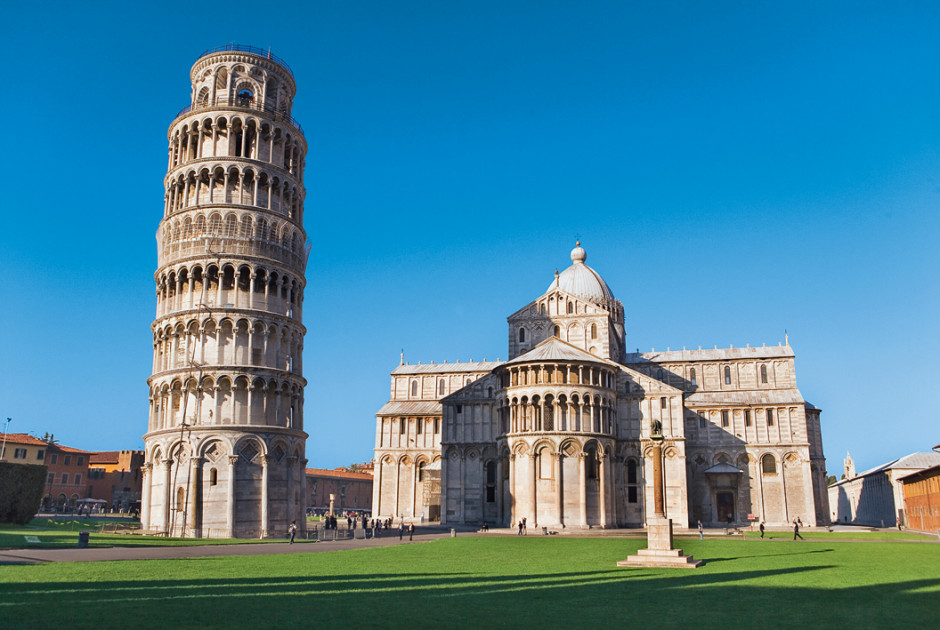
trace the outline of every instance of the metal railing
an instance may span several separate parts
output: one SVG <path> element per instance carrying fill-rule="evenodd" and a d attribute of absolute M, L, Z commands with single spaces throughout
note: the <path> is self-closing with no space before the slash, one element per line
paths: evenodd
<path fill-rule="evenodd" d="M 270 48 L 266 50 L 264 49 L 248 45 L 242 45 L 230 43 L 229 44 L 207 50 L 200 54 L 197 60 L 214 53 L 223 52 L 244 52 L 257 55 L 273 61 L 281 65 L 293 78 L 293 72 L 289 65 L 282 59 L 277 56 L 272 54 Z"/>
<path fill-rule="evenodd" d="M 294 118 L 283 113 L 274 108 L 247 98 L 237 97 L 231 101 L 226 98 L 217 98 L 211 103 L 198 103 L 194 106 L 190 105 L 183 108 L 178 112 L 174 119 L 191 112 L 223 108 L 245 109 L 263 112 L 276 120 L 287 123 L 295 127 L 299 131 L 303 133 L 302 126 Z"/>

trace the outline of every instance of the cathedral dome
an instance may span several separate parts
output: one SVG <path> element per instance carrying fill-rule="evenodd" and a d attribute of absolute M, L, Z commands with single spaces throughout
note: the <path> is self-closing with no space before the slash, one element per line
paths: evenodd
<path fill-rule="evenodd" d="M 576 297 L 595 303 L 603 303 L 616 299 L 606 283 L 597 272 L 585 264 L 587 254 L 578 241 L 575 248 L 571 252 L 572 265 L 560 274 L 556 274 L 556 278 L 548 290 L 559 289 Z"/>

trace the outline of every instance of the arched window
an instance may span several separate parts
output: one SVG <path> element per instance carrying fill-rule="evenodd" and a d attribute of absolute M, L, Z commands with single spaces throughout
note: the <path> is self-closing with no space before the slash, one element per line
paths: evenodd
<path fill-rule="evenodd" d="M 586 448 L 585 465 L 586 479 L 598 479 L 599 475 L 599 464 L 596 450 L 593 445 Z"/>
<path fill-rule="evenodd" d="M 569 301 L 567 304 L 567 313 L 571 315 L 574 311 L 574 306 L 573 302 Z"/>
<path fill-rule="evenodd" d="M 760 371 L 761 379 L 761 383 L 766 384 L 768 383 L 768 375 L 767 366 L 765 365 L 761 365 Z"/>
<path fill-rule="evenodd" d="M 553 328 L 553 334 L 555 337 L 559 337 L 560 335 L 560 327 L 557 325 L 556 324 Z"/>
<path fill-rule="evenodd" d="M 657 372 L 657 379 L 661 381 L 663 380 L 664 376 L 664 371 L 661 369 L 660 368 Z"/>
<path fill-rule="evenodd" d="M 751 415 L 751 411 L 749 410 L 745 410 L 745 425 L 746 427 L 750 427 L 752 422 Z"/>
<path fill-rule="evenodd" d="M 771 409 L 767 409 L 766 412 L 766 418 L 768 427 L 774 425 L 774 419 L 773 410 Z"/>
<path fill-rule="evenodd" d="M 775 458 L 770 454 L 765 454 L 761 459 L 761 466 L 763 474 L 776 474 L 776 465 Z"/>
<path fill-rule="evenodd" d="M 185 495 L 184 488 L 181 487 L 177 489 L 177 493 L 176 510 L 181 512 L 184 508 L 185 502 Z"/>
<path fill-rule="evenodd" d="M 697 385 L 696 380 L 696 372 L 695 368 L 691 368 L 690 371 L 690 382 L 691 386 L 695 387 Z"/>
<path fill-rule="evenodd" d="M 662 397 L 661 400 L 661 409 L 666 409 L 667 407 L 667 399 L 666 397 Z"/>
<path fill-rule="evenodd" d="M 494 503 L 496 498 L 496 462 L 491 460 L 486 465 L 486 503 Z"/>
<path fill-rule="evenodd" d="M 422 461 L 418 464 L 417 480 L 419 483 L 425 481 L 425 472 L 426 462 Z"/>
<path fill-rule="evenodd" d="M 721 413 L 721 426 L 724 427 L 728 427 L 729 425 L 729 412 L 726 410 L 722 410 Z"/>
<path fill-rule="evenodd" d="M 525 329 L 520 327 L 519 332 L 519 337 L 518 335 L 519 342 L 525 342 Z"/>
<path fill-rule="evenodd" d="M 540 314 L 544 315 L 546 311 L 545 310 L 545 304 L 540 302 L 539 309 Z"/>
<path fill-rule="evenodd" d="M 592 323 L 591 328 L 591 338 L 596 340 L 597 336 L 597 325 Z"/>
<path fill-rule="evenodd" d="M 638 488 L 637 461 L 633 459 L 629 459 L 627 462 L 627 499 L 628 503 L 638 503 Z"/>
<path fill-rule="evenodd" d="M 214 468 L 210 470 L 210 477 L 209 481 L 211 487 L 217 485 L 217 470 Z"/>
<path fill-rule="evenodd" d="M 726 385 L 730 385 L 731 383 L 731 373 L 730 366 L 725 366 L 724 369 L 724 381 Z"/>
<path fill-rule="evenodd" d="M 444 395 L 445 391 L 445 383 L 444 379 L 440 379 L 439 381 L 438 394 L 440 395 Z"/>
<path fill-rule="evenodd" d="M 411 384 L 411 395 L 413 396 L 417 396 L 417 389 L 418 385 L 416 380 L 413 380 Z"/>

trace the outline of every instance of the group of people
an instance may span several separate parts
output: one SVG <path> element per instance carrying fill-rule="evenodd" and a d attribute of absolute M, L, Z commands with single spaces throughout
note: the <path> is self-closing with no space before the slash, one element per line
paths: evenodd
<path fill-rule="evenodd" d="M 527 535 L 527 518 L 523 516 L 518 522 L 518 535 L 522 536 L 523 535 Z"/>

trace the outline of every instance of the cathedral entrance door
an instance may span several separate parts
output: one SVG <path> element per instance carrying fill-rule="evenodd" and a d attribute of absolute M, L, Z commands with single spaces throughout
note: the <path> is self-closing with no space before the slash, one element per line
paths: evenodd
<path fill-rule="evenodd" d="M 718 522 L 723 524 L 735 521 L 734 498 L 734 493 L 726 491 L 716 492 L 717 518 Z"/>

